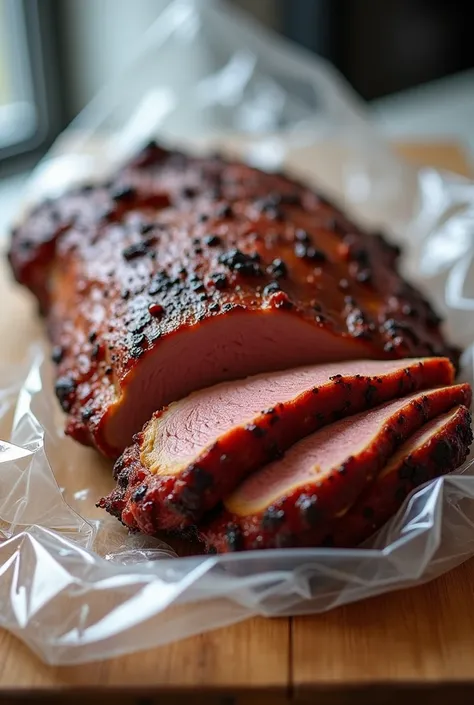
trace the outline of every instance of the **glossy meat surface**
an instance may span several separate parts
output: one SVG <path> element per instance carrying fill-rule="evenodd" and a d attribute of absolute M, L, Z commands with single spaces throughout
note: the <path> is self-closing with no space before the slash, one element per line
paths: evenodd
<path fill-rule="evenodd" d="M 279 456 L 301 438 L 338 419 L 421 389 L 451 384 L 455 372 L 447 358 L 428 358 L 393 361 L 356 361 L 298 368 L 219 385 L 197 392 L 157 413 L 136 437 L 134 444 L 116 463 L 114 473 L 118 483 L 111 495 L 101 501 L 101 505 L 128 526 L 145 530 L 178 529 L 193 523 L 232 491 L 243 478 Z"/>
<path fill-rule="evenodd" d="M 401 279 L 396 270 L 398 251 L 379 236 L 368 236 L 322 197 L 281 174 L 269 174 L 215 157 L 195 159 L 150 145 L 107 185 L 82 188 L 37 208 L 13 234 L 9 259 L 17 279 L 34 291 L 47 318 L 57 370 L 56 393 L 68 419 L 66 432 L 81 442 L 96 445 L 103 453 L 116 458 L 155 410 L 194 391 L 228 379 L 326 361 L 447 355 L 456 363 L 459 353 L 444 342 L 436 315 L 420 294 Z"/>
<path fill-rule="evenodd" d="M 471 400 L 470 385 L 464 384 L 421 392 L 383 405 L 326 427 L 293 446 L 282 459 L 266 466 L 243 481 L 237 489 L 224 500 L 224 506 L 219 515 L 206 526 L 201 528 L 201 536 L 209 547 L 219 552 L 300 545 L 301 537 L 311 530 L 316 535 L 327 536 L 327 527 L 346 513 L 366 487 L 371 484 L 398 448 L 429 421 L 459 405 L 469 407 Z"/>

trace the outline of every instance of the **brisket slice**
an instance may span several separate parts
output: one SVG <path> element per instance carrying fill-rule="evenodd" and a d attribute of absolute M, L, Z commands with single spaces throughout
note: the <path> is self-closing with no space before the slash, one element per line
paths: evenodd
<path fill-rule="evenodd" d="M 15 276 L 35 294 L 47 319 L 57 369 L 56 393 L 67 418 L 66 432 L 82 443 L 91 444 L 111 457 L 117 457 L 156 409 L 216 383 L 253 374 L 330 361 L 373 358 L 380 359 L 446 355 L 456 363 L 459 354 L 444 341 L 437 316 L 420 293 L 402 279 L 397 271 L 398 250 L 380 237 L 366 233 L 320 195 L 282 174 L 266 174 L 249 166 L 225 161 L 218 157 L 194 158 L 151 145 L 106 184 L 81 187 L 35 208 L 13 233 L 9 257 Z"/>
<path fill-rule="evenodd" d="M 233 490 L 243 478 L 279 456 L 301 438 L 338 419 L 419 390 L 453 383 L 453 367 L 446 357 L 395 361 L 359 361 L 298 368 L 218 385 L 195 393 L 155 414 L 136 437 L 134 443 L 116 463 L 114 472 L 118 485 L 111 495 L 101 501 L 101 505 L 131 527 L 138 526 L 146 531 L 161 529 L 180 528 L 192 524 Z"/>
<path fill-rule="evenodd" d="M 225 500 L 222 512 L 205 527 L 201 527 L 201 535 L 209 547 L 220 552 L 245 549 L 280 547 L 298 545 L 299 537 L 310 530 L 315 532 L 315 536 L 326 535 L 333 521 L 346 513 L 363 491 L 377 476 L 398 448 L 429 421 L 459 405 L 469 407 L 471 400 L 471 388 L 466 384 L 420 392 L 405 398 L 387 403 L 373 410 L 337 422 L 318 431 L 292 447 L 281 460 L 272 463 L 250 476 Z"/>
<path fill-rule="evenodd" d="M 413 489 L 428 481 L 451 472 L 459 467 L 466 460 L 473 438 L 470 412 L 465 406 L 460 406 L 428 423 L 395 453 L 377 477 L 373 484 L 363 492 L 356 502 L 321 538 L 321 543 L 342 547 L 355 547 L 369 537 L 396 513 L 407 496 Z M 302 545 L 314 545 L 315 538 L 310 531 L 308 536 L 302 538 Z"/>
<path fill-rule="evenodd" d="M 291 547 L 329 547 L 352 548 L 357 546 L 367 539 L 385 524 L 398 510 L 409 493 L 423 483 L 454 471 L 466 460 L 473 438 L 471 424 L 472 420 L 469 410 L 463 406 L 459 406 L 427 423 L 405 443 L 400 447 L 370 485 L 363 491 L 354 504 L 335 520 L 291 536 Z M 217 545 L 224 551 L 230 550 L 223 535 L 217 538 Z M 210 535 L 206 529 L 202 535 L 208 541 L 212 540 Z M 207 544 L 211 550 L 217 550 L 215 544 Z"/>

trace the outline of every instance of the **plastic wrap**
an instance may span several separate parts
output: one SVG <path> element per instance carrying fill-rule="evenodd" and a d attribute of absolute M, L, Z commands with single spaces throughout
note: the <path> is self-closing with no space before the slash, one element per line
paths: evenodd
<path fill-rule="evenodd" d="M 474 554 L 474 479 L 469 461 L 458 473 L 429 483 L 410 495 L 399 512 L 363 550 L 292 549 L 217 556 L 187 555 L 193 548 L 126 533 L 119 523 L 95 509 L 95 501 L 112 487 L 110 464 L 63 436 L 63 420 L 53 397 L 48 345 L 40 341 L 18 293 L 8 286 L 2 294 L 0 330 L 17 309 L 16 327 L 22 328 L 22 348 L 0 353 L 0 473 L 0 625 L 19 635 L 45 662 L 60 664 L 85 662 L 158 645 L 241 620 L 255 614 L 270 616 L 321 612 L 346 603 L 432 579 Z M 474 185 L 465 179 L 429 169 L 415 170 L 398 160 L 368 122 L 361 105 L 330 66 L 260 29 L 219 1 L 175 0 L 150 29 L 127 73 L 97 97 L 61 137 L 31 177 L 24 206 L 45 195 L 53 195 L 74 181 L 102 177 L 151 137 L 196 151 L 216 147 L 267 168 L 284 168 L 319 186 L 360 219 L 383 227 L 404 246 L 406 272 L 446 315 L 448 334 L 466 348 L 460 376 L 472 380 L 471 344 L 474 340 L 474 271 Z"/>

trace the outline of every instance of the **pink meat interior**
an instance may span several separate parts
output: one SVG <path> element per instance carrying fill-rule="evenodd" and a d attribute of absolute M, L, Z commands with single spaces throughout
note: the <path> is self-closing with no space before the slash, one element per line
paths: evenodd
<path fill-rule="evenodd" d="M 414 400 L 437 393 L 438 389 L 425 392 L 419 392 L 401 399 L 386 403 L 370 411 L 358 414 L 325 427 L 291 447 L 283 458 L 266 466 L 261 470 L 249 476 L 225 502 L 226 507 L 231 511 L 238 514 L 249 514 L 259 511 L 277 498 L 286 495 L 290 489 L 313 482 L 318 482 L 331 471 L 341 465 L 351 456 L 355 458 L 376 442 L 385 424 L 400 411 Z"/>
<path fill-rule="evenodd" d="M 367 353 L 367 348 L 357 340 L 335 335 L 324 328 L 318 328 L 294 315 L 269 310 L 232 316 L 214 317 L 191 329 L 184 329 L 162 340 L 149 352 L 141 358 L 141 364 L 127 380 L 120 397 L 107 416 L 106 427 L 107 441 L 111 447 L 123 448 L 156 410 L 197 390 L 228 380 L 241 379 L 251 375 L 318 363 L 329 360 L 362 359 Z M 231 402 L 227 395 L 233 384 L 216 393 L 226 399 L 216 410 L 209 402 L 200 402 L 193 396 L 190 404 L 169 426 L 164 435 L 164 441 L 169 449 L 166 456 L 189 457 L 195 449 L 207 444 L 209 438 L 215 437 L 215 423 L 226 407 L 231 410 L 221 427 L 226 429 L 235 424 L 235 419 L 249 418 L 253 410 L 258 411 L 279 400 L 278 395 L 267 392 L 267 397 L 259 399 L 257 393 L 251 399 L 244 391 L 245 402 Z M 392 361 L 380 369 L 394 369 L 399 363 Z M 187 446 L 194 435 L 197 440 L 192 446 Z M 333 366 L 331 374 L 337 374 Z M 266 384 L 262 380 L 262 391 Z M 169 447 L 167 435 L 171 438 Z"/>
<path fill-rule="evenodd" d="M 205 389 L 171 405 L 159 422 L 157 430 L 150 428 L 149 433 L 153 435 L 152 462 L 147 462 L 148 467 L 163 468 L 167 473 L 172 465 L 176 466 L 195 459 L 199 454 L 227 432 L 251 422 L 259 413 L 279 403 L 289 402 L 304 392 L 330 383 L 330 377 L 339 374 L 347 377 L 357 374 L 368 376 L 381 376 L 388 375 L 401 368 L 417 365 L 419 360 L 383 361 L 364 360 L 347 362 L 308 366 L 221 384 Z"/>

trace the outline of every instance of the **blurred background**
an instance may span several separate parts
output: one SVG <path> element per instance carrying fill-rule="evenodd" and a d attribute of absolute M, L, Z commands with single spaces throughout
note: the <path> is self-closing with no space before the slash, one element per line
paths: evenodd
<path fill-rule="evenodd" d="M 470 4 L 440 0 L 270 0 L 228 0 L 244 9 L 264 24 L 332 62 L 367 104 L 375 119 L 390 136 L 416 138 L 455 138 L 474 152 L 474 47 L 471 22 L 468 18 Z M 3 218 L 26 172 L 64 128 L 104 85 L 120 72 L 146 30 L 170 0 L 0 0 L 0 193 Z"/>

